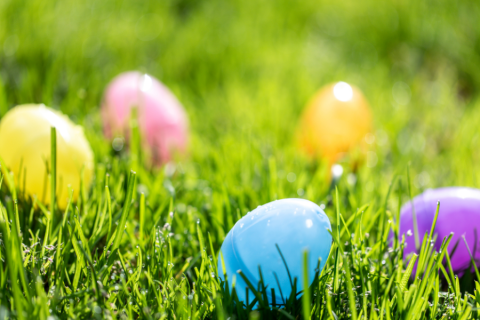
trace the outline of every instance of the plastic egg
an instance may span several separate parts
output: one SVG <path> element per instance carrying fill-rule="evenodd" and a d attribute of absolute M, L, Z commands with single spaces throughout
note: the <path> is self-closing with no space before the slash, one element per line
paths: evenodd
<path fill-rule="evenodd" d="M 452 231 L 454 234 L 448 248 L 449 255 L 458 241 L 458 244 L 451 258 L 452 267 L 455 272 L 461 272 L 468 269 L 471 259 L 462 237 L 464 235 L 470 249 L 476 260 L 480 259 L 480 215 L 480 190 L 471 188 L 461 187 L 444 188 L 427 190 L 413 199 L 413 206 L 417 222 L 420 244 L 423 240 L 425 233 L 429 233 L 434 219 L 438 201 L 440 201 L 440 208 L 434 233 L 438 234 L 434 246 L 436 250 L 440 249 L 443 239 L 449 236 Z M 415 246 L 415 241 L 412 206 L 411 201 L 401 208 L 400 229 L 399 237 L 405 236 L 405 240 L 407 244 L 404 253 L 405 257 L 412 252 L 419 253 Z M 476 250 L 474 254 L 474 247 Z"/>
<path fill-rule="evenodd" d="M 94 167 L 94 156 L 89 144 L 84 135 L 82 127 L 74 124 L 68 117 L 59 112 L 42 105 L 29 104 L 17 106 L 5 114 L 0 123 L 0 155 L 9 171 L 13 172 L 16 187 L 23 191 L 24 186 L 27 194 L 37 196 L 39 200 L 45 203 L 50 203 L 50 190 L 47 173 L 50 160 L 51 144 L 51 127 L 56 127 L 57 137 L 57 203 L 60 208 L 65 208 L 69 197 L 68 188 L 69 184 L 73 190 L 74 201 L 78 196 L 80 188 L 82 169 L 85 186 L 89 185 L 92 179 Z"/>
<path fill-rule="evenodd" d="M 143 146 L 149 151 L 154 165 L 160 165 L 170 160 L 175 152 L 182 153 L 186 150 L 188 135 L 188 122 L 186 114 L 181 104 L 169 89 L 152 76 L 135 72 L 127 72 L 115 77 L 105 90 L 102 108 L 102 117 L 104 125 L 104 133 L 110 139 L 120 135 L 128 138 L 129 130 L 129 122 L 133 108 L 137 107 L 138 121 L 139 127 L 143 142 Z"/>
<path fill-rule="evenodd" d="M 328 85 L 319 90 L 310 101 L 304 111 L 301 117 L 299 129 L 299 139 L 300 147 L 308 154 L 314 157 L 325 159 L 329 164 L 333 164 L 338 160 L 346 153 L 357 146 L 361 145 L 364 138 L 367 133 L 371 132 L 371 113 L 368 103 L 359 89 L 344 82 L 337 83 Z"/>
<path fill-rule="evenodd" d="M 319 273 L 323 268 L 328 258 L 332 242 L 331 236 L 327 229 L 331 230 L 330 220 L 321 208 L 312 202 L 302 199 L 284 199 L 271 202 L 257 208 L 238 221 L 226 236 L 221 248 L 230 290 L 232 290 L 233 277 L 236 278 L 236 292 L 240 301 L 246 302 L 246 293 L 247 285 L 237 271 L 241 270 L 251 283 L 256 287 L 260 279 L 259 272 L 260 266 L 265 286 L 268 286 L 267 295 L 270 304 L 272 301 L 271 289 L 274 289 L 276 304 L 282 304 L 291 294 L 292 288 L 286 267 L 276 246 L 278 245 L 288 267 L 292 279 L 297 278 L 297 292 L 303 290 L 303 251 L 308 250 L 308 283 L 312 284 L 319 260 L 321 261 Z M 224 274 L 221 257 L 219 253 L 218 263 L 219 277 L 224 280 Z M 249 302 L 253 302 L 254 296 L 250 290 L 249 297 Z"/>

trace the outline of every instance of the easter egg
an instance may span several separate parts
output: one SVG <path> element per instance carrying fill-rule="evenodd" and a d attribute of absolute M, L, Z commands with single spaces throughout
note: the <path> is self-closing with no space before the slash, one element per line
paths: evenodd
<path fill-rule="evenodd" d="M 92 180 L 94 167 L 94 156 L 89 144 L 84 135 L 82 127 L 73 123 L 68 117 L 59 112 L 42 105 L 27 104 L 15 107 L 5 114 L 0 123 L 0 156 L 4 162 L 6 169 L 13 172 L 16 187 L 31 196 L 36 195 L 41 202 L 50 203 L 50 187 L 48 183 L 48 168 L 50 162 L 51 146 L 51 127 L 55 127 L 57 134 L 57 190 L 56 194 L 59 208 L 66 207 L 69 197 L 68 188 L 69 184 L 73 190 L 74 200 L 78 197 L 82 172 L 85 186 L 88 186 Z"/>
<path fill-rule="evenodd" d="M 260 280 L 259 267 L 261 268 L 264 285 L 268 286 L 267 295 L 270 304 L 273 297 L 270 289 L 274 289 L 276 304 L 283 304 L 292 292 L 291 280 L 297 279 L 297 292 L 303 290 L 303 251 L 308 250 L 308 283 L 312 283 L 320 260 L 319 272 L 322 270 L 328 258 L 332 242 L 330 233 L 331 227 L 329 219 L 322 209 L 312 202 L 302 199 L 284 199 L 271 202 L 257 208 L 238 221 L 227 235 L 222 245 L 218 260 L 219 277 L 224 280 L 224 272 L 227 276 L 229 285 L 232 291 L 233 277 L 237 278 L 235 288 L 239 301 L 246 302 L 246 296 L 247 284 L 237 272 L 239 269 L 256 288 Z M 254 296 L 250 290 L 249 295 L 249 302 L 253 302 Z M 285 264 L 276 246 L 277 244 L 285 261 Z M 222 255 L 225 266 L 225 271 L 222 266 Z"/>
<path fill-rule="evenodd" d="M 309 155 L 316 158 L 321 158 L 332 164 L 339 160 L 343 155 L 357 146 L 361 145 L 365 135 L 371 131 L 371 114 L 368 102 L 358 88 L 344 82 L 337 83 L 328 85 L 320 89 L 311 99 L 303 112 L 300 121 L 298 133 L 300 147 Z"/>
<path fill-rule="evenodd" d="M 404 205 L 401 209 L 399 237 L 405 236 L 405 240 L 407 245 L 404 251 L 405 256 L 413 252 L 419 253 L 415 245 L 415 241 L 413 217 L 412 209 L 414 209 L 419 233 L 420 247 L 425 233 L 430 232 L 437 207 L 437 202 L 440 201 L 440 207 L 434 232 L 438 236 L 433 246 L 437 251 L 440 249 L 443 239 L 449 236 L 453 231 L 453 236 L 448 247 L 449 255 L 458 241 L 458 244 L 451 258 L 452 269 L 456 272 L 461 272 L 468 268 L 471 260 L 468 250 L 462 238 L 463 234 L 477 262 L 480 257 L 480 250 L 478 250 L 480 243 L 480 190 L 471 188 L 461 187 L 450 187 L 426 190 L 423 194 L 416 196 L 413 200 L 413 208 L 411 201 Z M 473 248 L 478 248 L 475 252 Z"/>
<path fill-rule="evenodd" d="M 143 146 L 150 154 L 153 165 L 160 165 L 171 160 L 174 153 L 185 153 L 188 137 L 188 120 L 183 107 L 171 91 L 159 81 L 150 75 L 133 72 L 126 72 L 114 78 L 105 90 L 102 107 L 102 116 L 105 135 L 110 139 L 120 135 L 128 138 L 129 130 L 129 122 L 133 108 L 137 108 L 138 123 L 142 139 Z"/>

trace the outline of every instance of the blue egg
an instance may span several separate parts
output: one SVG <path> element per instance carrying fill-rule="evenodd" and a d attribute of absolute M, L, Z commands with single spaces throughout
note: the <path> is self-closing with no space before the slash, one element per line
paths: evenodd
<path fill-rule="evenodd" d="M 235 282 L 235 289 L 239 300 L 246 303 L 246 291 L 248 286 L 237 272 L 240 269 L 256 289 L 260 280 L 259 267 L 260 265 L 264 283 L 267 288 L 268 303 L 272 303 L 272 287 L 274 291 L 276 304 L 282 304 L 290 296 L 292 289 L 290 280 L 297 279 L 297 292 L 303 291 L 303 251 L 308 250 L 308 284 L 312 283 L 320 260 L 319 273 L 323 268 L 330 253 L 332 238 L 328 230 L 331 230 L 331 225 L 327 216 L 321 208 L 313 202 L 302 199 L 284 199 L 271 202 L 257 208 L 239 220 L 227 235 L 222 245 L 218 260 L 218 270 L 220 278 L 225 281 L 222 265 L 221 254 L 223 256 L 229 287 L 232 291 L 232 282 Z M 252 302 L 255 297 L 249 288 L 248 301 Z M 276 245 L 276 243 L 285 259 L 284 263 Z M 290 273 L 289 277 L 285 263 Z"/>

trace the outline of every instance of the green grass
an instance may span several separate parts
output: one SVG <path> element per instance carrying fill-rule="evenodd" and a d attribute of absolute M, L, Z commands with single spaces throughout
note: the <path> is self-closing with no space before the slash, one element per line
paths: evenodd
<path fill-rule="evenodd" d="M 45 206 L 24 195 L 21 188 L 11 189 L 10 176 L 4 176 L 0 193 L 1 209 L 0 318 L 92 318 L 245 319 L 249 318 L 394 319 L 468 319 L 479 318 L 480 290 L 476 276 L 469 273 L 458 279 L 450 269 L 445 249 L 438 253 L 427 245 L 416 258 L 422 276 L 410 278 L 414 264 L 402 258 L 402 242 L 387 243 L 388 235 L 398 227 L 399 206 L 427 188 L 455 185 L 479 187 L 480 124 L 480 31 L 477 26 L 480 6 L 476 1 L 335 1 L 189 1 L 92 1 L 0 0 L 0 115 L 19 103 L 44 103 L 63 112 L 83 126 L 96 156 L 95 178 L 92 186 L 81 186 L 81 196 L 65 210 Z M 334 243 L 328 263 L 303 299 L 291 297 L 285 306 L 252 310 L 252 306 L 241 306 L 217 278 L 217 256 L 224 237 L 238 219 L 261 204 L 286 197 L 302 197 L 326 206 L 325 210 L 332 223 Z M 153 171 L 141 165 L 142 153 L 114 152 L 109 141 L 103 138 L 99 113 L 102 92 L 110 79 L 120 72 L 135 69 L 149 72 L 169 86 L 183 103 L 189 115 L 191 130 L 189 157 Z M 339 79 L 360 86 L 373 107 L 376 139 L 369 146 L 370 158 L 358 167 L 345 158 L 343 177 L 333 185 L 326 179 L 327 168 L 304 157 L 296 148 L 293 137 L 300 112 L 311 95 L 322 85 Z"/>

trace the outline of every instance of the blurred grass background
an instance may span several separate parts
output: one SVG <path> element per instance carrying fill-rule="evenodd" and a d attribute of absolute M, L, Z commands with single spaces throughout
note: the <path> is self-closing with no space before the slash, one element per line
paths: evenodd
<path fill-rule="evenodd" d="M 173 90 L 188 110 L 193 134 L 190 153 L 201 168 L 212 147 L 220 153 L 222 158 L 233 165 L 223 174 L 254 169 L 243 165 L 248 154 L 254 154 L 254 163 L 272 155 L 278 158 L 278 169 L 300 173 L 305 165 L 295 153 L 293 135 L 299 114 L 310 96 L 321 86 L 332 81 L 347 81 L 360 87 L 371 102 L 377 136 L 371 148 L 378 154 L 378 162 L 367 174 L 376 187 L 411 160 L 417 189 L 450 185 L 477 185 L 480 111 L 477 92 L 480 85 L 480 31 L 476 24 L 480 8 L 477 2 L 392 1 L 381 3 L 373 1 L 301 1 L 154 1 L 17 1 L 5 0 L 0 5 L 0 114 L 17 104 L 34 102 L 46 104 L 62 111 L 85 126 L 91 140 L 99 140 L 100 132 L 98 110 L 106 83 L 121 71 L 136 69 L 155 75 Z"/>
<path fill-rule="evenodd" d="M 147 220 L 150 224 L 164 213 L 172 196 L 175 202 L 178 242 L 174 247 L 177 273 L 188 256 L 195 256 L 201 249 L 195 239 L 194 221 L 201 220 L 201 228 L 212 233 L 215 250 L 219 248 L 224 236 L 238 218 L 259 205 L 278 198 L 301 197 L 327 205 L 326 212 L 335 224 L 328 179 L 322 166 L 305 158 L 296 148 L 294 136 L 299 116 L 308 99 L 323 85 L 336 81 L 346 81 L 359 87 L 370 102 L 374 118 L 374 136 L 368 137 L 370 155 L 354 174 L 347 158 L 343 163 L 345 173 L 339 183 L 343 211 L 348 216 L 364 203 L 373 203 L 374 213 L 383 200 L 393 176 L 399 174 L 405 187 L 406 167 L 410 162 L 414 196 L 427 188 L 457 185 L 479 187 L 480 125 L 480 29 L 478 25 L 480 3 L 473 1 L 311 1 L 178 0 L 156 1 L 87 1 L 3 0 L 0 4 L 0 116 L 19 103 L 43 103 L 61 111 L 83 125 L 96 157 L 97 179 L 90 193 L 92 206 L 101 196 L 105 171 L 112 173 L 112 194 L 120 204 L 128 155 L 115 153 L 102 135 L 99 111 L 103 91 L 109 81 L 120 72 L 136 69 L 153 75 L 170 87 L 187 109 L 191 127 L 190 157 L 157 171 L 140 171 L 137 191 L 146 193 L 148 209 Z M 96 218 L 86 207 L 83 219 L 86 234 Z M 138 228 L 135 212 L 127 223 L 129 230 Z M 394 192 L 390 200 L 396 209 L 399 200 Z M 132 249 L 136 240 L 130 235 Z"/>
<path fill-rule="evenodd" d="M 362 192 L 356 193 L 356 204 L 379 200 L 395 173 L 404 175 L 407 164 L 411 163 L 414 195 L 426 188 L 453 185 L 478 186 L 479 135 L 480 111 L 477 90 L 480 85 L 480 30 L 476 26 L 480 5 L 473 1 L 452 2 L 408 1 L 375 2 L 331 1 L 161 1 L 6 1 L 0 2 L 0 114 L 21 103 L 42 103 L 62 111 L 84 126 L 100 167 L 109 163 L 113 148 L 102 138 L 99 111 L 102 93 L 108 81 L 120 72 L 136 69 L 152 74 L 169 86 L 188 110 L 192 132 L 190 151 L 191 159 L 179 164 L 184 177 L 172 186 L 187 191 L 205 191 L 206 197 L 194 204 L 184 191 L 178 197 L 187 204 L 208 206 L 208 199 L 227 192 L 235 207 L 245 213 L 250 209 L 278 197 L 304 197 L 320 203 L 325 197 L 329 182 L 317 169 L 317 165 L 304 158 L 296 149 L 294 135 L 299 115 L 309 98 L 320 87 L 332 81 L 347 81 L 361 88 L 370 102 L 374 114 L 375 136 L 370 138 L 370 156 L 355 177 Z M 352 166 L 345 164 L 346 174 Z"/>

